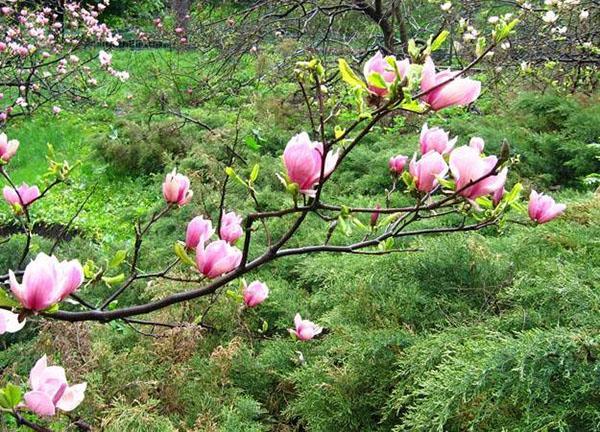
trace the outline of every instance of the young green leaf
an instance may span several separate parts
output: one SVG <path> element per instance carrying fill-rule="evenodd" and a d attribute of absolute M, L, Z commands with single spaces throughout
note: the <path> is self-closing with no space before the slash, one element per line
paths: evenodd
<path fill-rule="evenodd" d="M 174 244 L 174 250 L 176 255 L 184 264 L 192 266 L 196 266 L 196 264 L 192 258 L 188 255 L 184 245 L 180 242 L 179 241 Z"/>
<path fill-rule="evenodd" d="M 11 410 L 17 406 L 21 402 L 23 395 L 22 390 L 17 386 L 9 382 L 3 389 L 0 389 L 0 407 Z"/>
<path fill-rule="evenodd" d="M 338 59 L 339 69 L 343 80 L 348 84 L 353 87 L 360 87 L 366 89 L 367 87 L 365 83 L 357 76 L 344 59 Z"/>

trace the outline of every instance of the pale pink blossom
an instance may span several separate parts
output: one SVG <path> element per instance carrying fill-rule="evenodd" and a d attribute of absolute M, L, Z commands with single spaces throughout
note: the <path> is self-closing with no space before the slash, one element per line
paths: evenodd
<path fill-rule="evenodd" d="M 566 210 L 566 204 L 557 204 L 553 198 L 542 193 L 538 193 L 534 190 L 531 190 L 530 199 L 528 206 L 528 211 L 530 219 L 540 224 L 548 222 L 559 216 Z"/>
<path fill-rule="evenodd" d="M 224 240 L 218 240 L 210 243 L 206 246 L 200 242 L 196 250 L 196 261 L 198 269 L 202 274 L 209 278 L 216 278 L 237 268 L 241 262 L 242 256 L 242 252 L 237 248 L 231 245 Z"/>
<path fill-rule="evenodd" d="M 466 146 L 462 146 L 454 150 L 450 155 L 449 163 L 451 172 L 456 182 L 456 189 L 460 195 L 472 200 L 482 196 L 495 193 L 498 189 L 502 189 L 505 183 L 507 174 L 507 169 L 505 168 L 496 175 L 490 175 L 496 167 L 498 160 L 496 156 L 490 156 L 482 158 L 478 149 L 474 147 Z"/>
<path fill-rule="evenodd" d="M 366 62 L 363 69 L 363 73 L 368 84 L 369 91 L 377 96 L 384 97 L 389 93 L 389 88 L 397 79 L 401 80 L 405 78 L 408 72 L 410 65 L 409 59 L 405 59 L 398 62 L 394 56 L 388 56 L 384 58 L 381 52 L 379 50 L 375 55 Z M 373 82 L 372 75 L 377 73 L 383 80 L 385 87 L 382 87 Z"/>
<path fill-rule="evenodd" d="M 5 186 L 3 189 L 3 194 L 4 198 L 9 204 L 13 206 L 18 205 L 23 206 L 27 206 L 39 198 L 40 194 L 39 188 L 36 186 L 30 186 L 25 183 L 21 184 L 23 185 L 18 186 L 16 190 L 9 186 Z"/>
<path fill-rule="evenodd" d="M 24 319 L 19 323 L 19 315 L 4 309 L 0 309 L 0 335 L 7 333 L 15 333 L 22 329 L 26 323 L 26 320 Z"/>
<path fill-rule="evenodd" d="M 242 217 L 238 215 L 234 212 L 229 212 L 222 215 L 221 225 L 219 234 L 221 239 L 226 241 L 231 244 L 234 244 L 243 234 L 243 230 L 241 225 L 242 221 Z"/>
<path fill-rule="evenodd" d="M 202 216 L 197 216 L 192 219 L 189 223 L 187 227 L 186 234 L 186 247 L 190 249 L 196 249 L 201 242 L 204 243 L 210 239 L 210 238 L 214 233 L 214 229 L 212 228 L 212 224 L 210 220 L 206 219 Z"/>
<path fill-rule="evenodd" d="M 19 140 L 14 139 L 10 141 L 5 133 L 0 133 L 0 162 L 7 162 L 15 155 L 17 150 L 19 146 Z"/>
<path fill-rule="evenodd" d="M 419 191 L 426 192 L 431 192 L 438 183 L 438 178 L 442 178 L 448 173 L 448 167 L 442 155 L 435 151 L 430 151 L 417 160 L 415 154 L 409 165 L 409 171 L 415 181 L 415 186 Z"/>
<path fill-rule="evenodd" d="M 446 71 L 436 73 L 434 64 L 430 57 L 428 57 L 423 68 L 421 83 L 421 91 L 427 93 L 421 98 L 435 111 L 451 106 L 465 106 L 473 102 L 479 97 L 481 90 L 481 82 L 467 78 L 455 78 L 458 72 Z"/>
<path fill-rule="evenodd" d="M 388 164 L 390 171 L 395 174 L 401 174 L 405 167 L 408 160 L 408 156 L 402 155 L 397 155 L 390 158 Z"/>
<path fill-rule="evenodd" d="M 294 320 L 295 329 L 289 329 L 289 332 L 297 338 L 302 341 L 306 341 L 311 339 L 322 332 L 322 329 L 323 328 L 308 320 L 303 320 L 300 314 L 296 314 Z"/>
<path fill-rule="evenodd" d="M 19 284 L 14 273 L 11 269 L 9 275 L 10 288 L 23 307 L 30 310 L 39 311 L 46 309 L 63 300 L 80 287 L 84 279 L 83 268 L 77 260 L 59 262 L 55 256 L 49 256 L 42 252 L 32 261 L 28 264 L 23 275 L 22 282 Z"/>
<path fill-rule="evenodd" d="M 314 196 L 315 192 L 314 187 L 319 183 L 322 166 L 322 161 L 323 147 L 322 143 L 312 141 L 305 131 L 291 138 L 286 147 L 283 156 L 283 157 L 289 181 L 298 185 L 300 192 L 309 196 Z M 339 156 L 338 152 L 333 153 L 329 152 L 326 158 L 325 163 L 323 177 L 325 179 L 330 175 L 335 168 Z"/>
<path fill-rule="evenodd" d="M 449 153 L 455 145 L 457 138 L 449 139 L 449 133 L 439 127 L 429 128 L 426 122 L 422 128 L 419 141 L 421 154 L 425 154 L 432 150 L 444 155 Z"/>
<path fill-rule="evenodd" d="M 181 206 L 185 205 L 190 202 L 193 195 L 193 191 L 189 189 L 190 185 L 189 178 L 181 174 L 177 173 L 175 168 L 171 173 L 167 174 L 165 180 L 162 185 L 163 195 L 166 202 L 172 204 L 177 204 Z"/>
<path fill-rule="evenodd" d="M 57 409 L 67 412 L 74 410 L 84 399 L 87 383 L 77 384 L 69 387 L 66 377 L 65 371 L 61 366 L 47 366 L 47 358 L 45 355 L 38 360 L 30 372 L 29 383 L 32 390 L 24 394 L 25 405 L 36 414 L 42 416 L 51 416 L 55 415 Z"/>
<path fill-rule="evenodd" d="M 243 300 L 245 305 L 250 308 L 254 307 L 260 304 L 267 298 L 269 294 L 269 290 L 266 284 L 262 282 L 258 281 L 254 281 L 248 285 L 245 285 L 243 291 Z"/>

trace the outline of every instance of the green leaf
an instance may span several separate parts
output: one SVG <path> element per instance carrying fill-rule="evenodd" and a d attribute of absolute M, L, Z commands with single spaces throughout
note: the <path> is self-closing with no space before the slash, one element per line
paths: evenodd
<path fill-rule="evenodd" d="M 121 273 L 115 276 L 106 276 L 102 277 L 102 281 L 106 283 L 107 285 L 112 286 L 116 285 L 123 282 L 125 279 L 125 273 Z"/>
<path fill-rule="evenodd" d="M 2 289 L 0 289 L 0 306 L 7 307 L 18 307 L 19 303 L 5 291 Z"/>
<path fill-rule="evenodd" d="M 257 179 L 259 174 L 260 168 L 259 164 L 255 164 L 253 167 L 253 168 L 250 175 L 250 180 L 251 182 L 255 182 Z"/>
<path fill-rule="evenodd" d="M 515 19 L 510 22 L 501 26 L 497 31 L 496 34 L 495 39 L 496 43 L 499 43 L 506 39 L 514 29 L 518 23 L 520 19 Z"/>
<path fill-rule="evenodd" d="M 125 259 L 127 255 L 127 254 L 126 250 L 118 250 L 115 254 L 111 260 L 108 265 L 109 268 L 114 268 L 119 266 Z"/>
<path fill-rule="evenodd" d="M 430 47 L 431 52 L 438 50 L 446 40 L 450 33 L 449 31 L 445 30 L 444 30 L 435 38 L 431 44 L 431 49 Z"/>
<path fill-rule="evenodd" d="M 337 124 L 334 128 L 334 130 L 335 138 L 338 139 L 345 133 L 345 129 L 338 125 Z"/>
<path fill-rule="evenodd" d="M 0 389 L 0 407 L 7 409 L 12 409 L 16 407 L 21 401 L 23 396 L 22 390 L 17 386 L 9 382 L 3 389 Z"/>
<path fill-rule="evenodd" d="M 60 307 L 58 303 L 55 304 L 44 310 L 45 313 L 51 314 L 55 313 L 59 311 Z"/>
<path fill-rule="evenodd" d="M 226 293 L 226 295 L 237 302 L 239 302 L 243 300 L 243 297 L 239 293 L 232 290 L 227 290 Z"/>
<path fill-rule="evenodd" d="M 417 47 L 415 40 L 411 38 L 408 42 L 408 52 L 410 56 L 413 60 L 418 60 L 421 54 L 421 50 Z"/>
<path fill-rule="evenodd" d="M 482 56 L 485 50 L 487 43 L 485 37 L 479 37 L 476 44 L 476 56 L 478 57 Z"/>
<path fill-rule="evenodd" d="M 387 84 L 383 78 L 379 73 L 375 72 L 372 72 L 368 77 L 368 83 L 375 87 L 383 89 L 387 88 Z"/>
<path fill-rule="evenodd" d="M 192 266 L 196 266 L 196 264 L 192 258 L 188 255 L 186 250 L 184 244 L 179 241 L 175 243 L 174 248 L 175 253 L 178 258 L 185 264 Z"/>
<path fill-rule="evenodd" d="M 424 105 L 420 104 L 419 101 L 415 100 L 411 100 L 409 101 L 405 101 L 401 103 L 400 108 L 404 110 L 410 111 L 416 113 L 421 113 L 425 112 L 426 109 Z"/>
<path fill-rule="evenodd" d="M 352 230 L 350 225 L 347 223 L 343 217 L 339 217 L 338 220 L 338 224 L 344 234 L 344 235 L 349 236 L 352 234 Z"/>
<path fill-rule="evenodd" d="M 456 187 L 454 180 L 445 179 L 441 178 L 437 178 L 438 183 L 445 189 L 452 190 L 454 190 Z"/>
<path fill-rule="evenodd" d="M 94 262 L 93 261 L 88 259 L 83 267 L 85 279 L 92 279 L 95 275 L 96 271 L 96 267 Z"/>
<path fill-rule="evenodd" d="M 251 150 L 256 152 L 260 150 L 261 146 L 258 142 L 257 138 L 254 136 L 250 135 L 246 137 L 244 141 L 247 147 Z"/>
<path fill-rule="evenodd" d="M 225 168 L 225 173 L 231 178 L 232 178 L 245 187 L 248 187 L 248 185 L 240 176 L 236 174 L 235 170 L 231 167 L 229 167 L 229 166 Z"/>
<path fill-rule="evenodd" d="M 504 198 L 505 202 L 509 205 L 512 205 L 518 201 L 519 201 L 521 193 L 523 187 L 521 183 L 516 183 L 513 187 L 510 192 L 506 194 Z"/>
<path fill-rule="evenodd" d="M 353 87 L 357 87 L 366 89 L 367 87 L 365 83 L 357 76 L 344 59 L 339 59 L 338 62 L 340 72 L 343 80 L 348 84 Z"/>
<path fill-rule="evenodd" d="M 488 197 L 481 196 L 483 197 L 478 197 L 475 201 L 481 208 L 490 210 L 494 208 L 493 201 Z"/>
<path fill-rule="evenodd" d="M 401 178 L 404 183 L 409 187 L 412 187 L 414 184 L 414 179 L 412 175 L 411 175 L 409 171 L 404 171 L 402 174 Z"/>

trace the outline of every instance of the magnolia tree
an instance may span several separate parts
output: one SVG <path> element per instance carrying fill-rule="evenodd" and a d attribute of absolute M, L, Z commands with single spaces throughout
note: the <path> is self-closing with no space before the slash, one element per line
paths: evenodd
<path fill-rule="evenodd" d="M 231 2 L 232 13 L 224 17 L 207 2 L 199 2 L 189 14 L 179 14 L 176 20 L 168 15 L 155 18 L 153 27 L 138 34 L 142 42 L 161 41 L 183 48 L 193 47 L 208 55 L 199 57 L 199 63 L 188 71 L 178 70 L 182 75 L 190 78 L 187 82 L 198 83 L 180 91 L 193 90 L 196 96 L 205 99 L 215 96 L 215 88 L 221 90 L 233 85 L 231 77 L 246 56 L 258 56 L 263 52 L 282 54 L 276 67 L 270 67 L 266 74 L 288 73 L 289 58 L 306 57 L 306 51 L 352 58 L 354 63 L 361 63 L 379 49 L 385 54 L 412 55 L 426 46 L 428 35 L 446 31 L 450 42 L 438 56 L 445 64 L 460 65 L 467 64 L 486 50 L 487 55 L 478 66 L 490 72 L 497 71 L 496 79 L 513 79 L 508 71 L 522 75 L 537 87 L 571 91 L 592 90 L 598 86 L 597 64 L 600 60 L 600 48 L 598 44 L 598 6 L 596 0 L 491 0 L 487 2 L 435 0 L 416 2 L 396 0 L 298 0 Z M 505 39 L 492 50 L 486 49 L 494 42 L 484 31 L 489 26 L 516 18 L 521 20 L 519 32 Z M 198 77 L 198 70 L 203 70 L 204 76 Z"/>
<path fill-rule="evenodd" d="M 431 41 L 419 54 L 402 60 L 378 53 L 365 63 L 362 78 L 341 58 L 338 70 L 346 85 L 342 97 L 324 86 L 325 69 L 317 59 L 298 63 L 295 73 L 309 112 L 310 130 L 297 132 L 282 151 L 281 194 L 288 194 L 289 206 L 263 210 L 256 191 L 260 185 L 258 164 L 246 173 L 230 165 L 226 170 L 227 177 L 241 184 L 258 210 L 242 215 L 226 209 L 228 187 L 223 186 L 218 215 L 197 215 L 181 231 L 181 242 L 175 243 L 173 260 L 159 269 L 145 269 L 140 266 L 141 246 L 156 222 L 194 200 L 189 179 L 183 173 L 169 172 L 162 185 L 163 208 L 135 224 L 132 250 L 119 254 L 112 260 L 127 267 L 127 272 L 113 277 L 109 266 L 101 267 L 89 262 L 84 265 L 70 257 L 55 256 L 57 243 L 33 257 L 30 253 L 31 226 L 37 202 L 52 192 L 54 186 L 64 182 L 72 168 L 67 164 L 50 163 L 54 179 L 44 186 L 16 185 L 10 175 L 11 159 L 19 150 L 19 142 L 0 135 L 0 173 L 5 181 L 4 196 L 27 239 L 18 265 L 0 274 L 1 292 L 0 333 L 20 331 L 29 320 L 92 321 L 103 323 L 119 320 L 138 325 L 161 325 L 146 315 L 176 304 L 216 294 L 240 279 L 240 292 L 234 295 L 245 308 L 253 308 L 268 300 L 269 288 L 259 279 L 247 284 L 243 277 L 267 264 L 289 256 L 320 253 L 379 255 L 414 251 L 405 245 L 405 239 L 481 230 L 514 221 L 531 225 L 547 223 L 565 211 L 565 206 L 542 194 L 531 190 L 527 207 L 521 202 L 521 184 L 505 189 L 511 159 L 506 145 L 499 155 L 488 155 L 482 137 L 450 137 L 448 132 L 424 123 L 414 154 L 393 156 L 387 165 L 369 169 L 389 170 L 391 186 L 377 199 L 385 205 L 363 207 L 339 200 L 328 185 L 351 153 L 382 120 L 392 115 L 427 115 L 448 107 L 467 106 L 479 97 L 482 83 L 466 76 L 486 52 L 459 71 L 438 71 L 430 55 L 442 42 L 443 35 Z M 31 371 L 27 389 L 10 383 L 0 391 L 0 405 L 5 413 L 36 430 L 48 430 L 34 421 L 35 415 L 45 417 L 73 410 L 84 400 L 86 384 L 69 385 L 64 369 L 50 365 L 43 356 Z M 115 301 L 137 281 L 160 279 L 181 282 L 182 290 L 151 302 L 120 306 Z M 323 330 L 319 325 L 290 311 L 290 334 L 301 344 L 316 338 Z M 320 221 L 323 225 L 323 241 L 303 245 L 296 236 L 303 226 Z M 87 290 L 96 284 L 108 284 L 113 291 L 97 305 L 85 300 Z M 515 23 L 502 21 L 496 24 L 489 49 L 504 41 Z M 400 207 L 393 205 L 399 193 L 413 200 L 413 205 Z M 353 122 L 341 125 L 341 114 L 355 113 Z M 515 216 L 508 219 L 510 213 L 528 213 L 529 220 Z M 278 227 L 285 225 L 285 230 L 272 229 L 276 218 Z M 344 235 L 332 236 L 337 227 Z M 431 219 L 444 222 L 432 225 Z"/>
<path fill-rule="evenodd" d="M 111 65 L 112 56 L 103 50 L 99 55 L 84 49 L 88 44 L 99 43 L 115 46 L 119 44 L 120 36 L 116 34 L 106 25 L 99 21 L 99 16 L 108 4 L 109 0 L 93 5 L 84 6 L 80 3 L 68 1 L 55 8 L 45 7 L 29 8 L 16 1 L 5 1 L 0 9 L 0 84 L 2 89 L 0 93 L 0 125 L 12 117 L 30 113 L 43 106 L 52 106 L 52 111 L 57 115 L 61 110 L 58 101 L 66 99 L 79 101 L 88 97 L 89 89 L 99 85 L 99 72 L 111 74 L 121 80 L 126 80 L 129 76 L 126 71 L 117 71 Z"/>

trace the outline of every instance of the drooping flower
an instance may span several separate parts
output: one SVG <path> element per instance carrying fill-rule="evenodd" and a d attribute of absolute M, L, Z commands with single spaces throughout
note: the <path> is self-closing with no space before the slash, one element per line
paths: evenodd
<path fill-rule="evenodd" d="M 531 190 L 530 199 L 528 206 L 528 211 L 530 219 L 540 224 L 548 222 L 559 216 L 566 210 L 566 204 L 557 204 L 553 198 L 542 193 L 538 193 L 534 190 Z"/>
<path fill-rule="evenodd" d="M 391 157 L 388 164 L 389 168 L 392 173 L 397 175 L 402 173 L 408 160 L 408 156 L 402 155 L 398 155 Z"/>
<path fill-rule="evenodd" d="M 381 52 L 379 50 L 375 55 L 366 62 L 363 69 L 364 76 L 367 81 L 369 91 L 377 96 L 384 97 L 389 93 L 389 87 L 395 82 L 397 78 L 401 80 L 407 75 L 410 65 L 408 58 L 398 62 L 394 56 L 388 56 L 384 58 Z M 373 74 L 378 74 L 383 80 L 384 87 L 381 86 L 382 83 L 376 83 L 373 78 Z M 393 67 L 395 63 L 396 68 Z"/>
<path fill-rule="evenodd" d="M 446 82 L 456 76 L 457 72 L 447 71 L 436 73 L 434 64 L 431 58 L 428 57 L 423 68 L 421 83 L 421 92 L 429 92 L 422 97 L 422 100 L 431 106 L 432 109 L 436 111 L 450 106 L 465 106 L 473 102 L 479 97 L 481 90 L 481 82 L 467 78 L 457 78 Z M 442 85 L 440 84 L 448 82 Z"/>
<path fill-rule="evenodd" d="M 175 169 L 171 173 L 167 174 L 162 186 L 163 191 L 163 195 L 167 203 L 173 204 L 177 204 L 180 206 L 187 204 L 191 199 L 193 195 L 193 191 L 189 189 L 190 182 L 187 176 L 177 173 Z"/>
<path fill-rule="evenodd" d="M 242 252 L 237 248 L 231 245 L 224 240 L 218 240 L 210 243 L 205 247 L 201 242 L 196 249 L 196 261 L 198 269 L 202 274 L 209 278 L 216 278 L 237 268 L 241 262 L 242 256 Z"/>
<path fill-rule="evenodd" d="M 422 128 L 419 141 L 421 154 L 425 155 L 427 153 L 432 150 L 444 155 L 449 153 L 455 145 L 457 138 L 449 139 L 449 133 L 438 127 L 431 128 L 431 130 L 425 122 Z"/>
<path fill-rule="evenodd" d="M 24 327 L 26 321 L 24 318 L 20 323 L 18 317 L 19 315 L 4 309 L 0 309 L 0 335 L 7 333 L 16 333 Z"/>
<path fill-rule="evenodd" d="M 266 284 L 262 282 L 258 281 L 254 281 L 248 285 L 245 285 L 243 291 L 243 300 L 245 305 L 250 308 L 254 307 L 260 304 L 267 298 L 269 294 L 269 290 Z"/>
<path fill-rule="evenodd" d="M 77 289 L 82 283 L 84 278 L 82 265 L 76 260 L 59 262 L 56 257 L 47 255 L 42 252 L 32 261 L 26 267 L 21 283 L 19 284 L 13 271 L 9 270 L 9 279 L 12 292 L 24 308 L 35 311 L 40 311 L 46 309 L 63 300 Z"/>
<path fill-rule="evenodd" d="M 456 189 L 460 194 L 468 199 L 473 200 L 481 196 L 495 193 L 498 189 L 502 189 L 506 181 L 507 169 L 505 168 L 496 175 L 489 175 L 494 169 L 498 161 L 497 156 L 490 156 L 482 158 L 479 151 L 476 147 L 462 146 L 453 151 L 450 155 L 449 163 L 451 172 L 456 182 Z"/>
<path fill-rule="evenodd" d="M 45 355 L 37 361 L 30 373 L 29 383 L 32 390 L 24 394 L 25 405 L 36 414 L 42 416 L 51 416 L 55 415 L 57 409 L 67 412 L 74 410 L 84 399 L 87 383 L 83 383 L 70 386 L 67 383 L 65 371 L 62 367 L 56 366 L 47 366 L 47 358 Z"/>
<path fill-rule="evenodd" d="M 322 143 L 312 141 L 306 132 L 302 132 L 291 139 L 288 143 L 283 154 L 284 163 L 289 180 L 293 183 L 297 184 L 300 192 L 309 196 L 314 196 L 315 192 L 314 187 L 318 184 L 321 174 L 323 147 Z M 329 152 L 326 158 L 325 162 L 323 178 L 326 179 L 335 168 L 339 156 L 338 152 Z"/>
<path fill-rule="evenodd" d="M 38 198 L 39 198 L 40 194 L 39 188 L 36 186 L 30 186 L 24 183 L 20 186 L 18 186 L 16 190 L 9 186 L 5 186 L 3 189 L 3 195 L 6 201 L 12 206 L 17 205 L 26 206 L 30 204 Z"/>
<path fill-rule="evenodd" d="M 204 243 L 209 240 L 214 233 L 214 229 L 212 228 L 212 224 L 210 220 L 206 219 L 202 216 L 197 216 L 192 219 L 188 224 L 186 232 L 186 247 L 190 249 L 194 249 L 198 246 L 200 242 Z"/>
<path fill-rule="evenodd" d="M 415 185 L 418 190 L 424 192 L 431 192 L 438 183 L 437 178 L 442 178 L 448 173 L 448 167 L 442 155 L 434 151 L 430 151 L 417 160 L 415 154 L 409 165 L 409 171 L 415 180 Z"/>
<path fill-rule="evenodd" d="M 288 331 L 302 341 L 306 341 L 311 339 L 322 332 L 322 329 L 323 328 L 308 320 L 303 320 L 300 314 L 298 312 L 295 316 L 294 321 L 295 329 L 288 329 Z"/>
<path fill-rule="evenodd" d="M 219 234 L 221 239 L 226 241 L 231 244 L 234 244 L 243 234 L 243 230 L 241 225 L 242 221 L 242 217 L 238 215 L 234 211 L 227 213 L 223 214 L 221 222 L 221 226 Z"/>
<path fill-rule="evenodd" d="M 0 163 L 2 162 L 6 163 L 15 155 L 17 150 L 19 146 L 19 141 L 15 139 L 9 141 L 6 133 L 0 133 Z"/>

